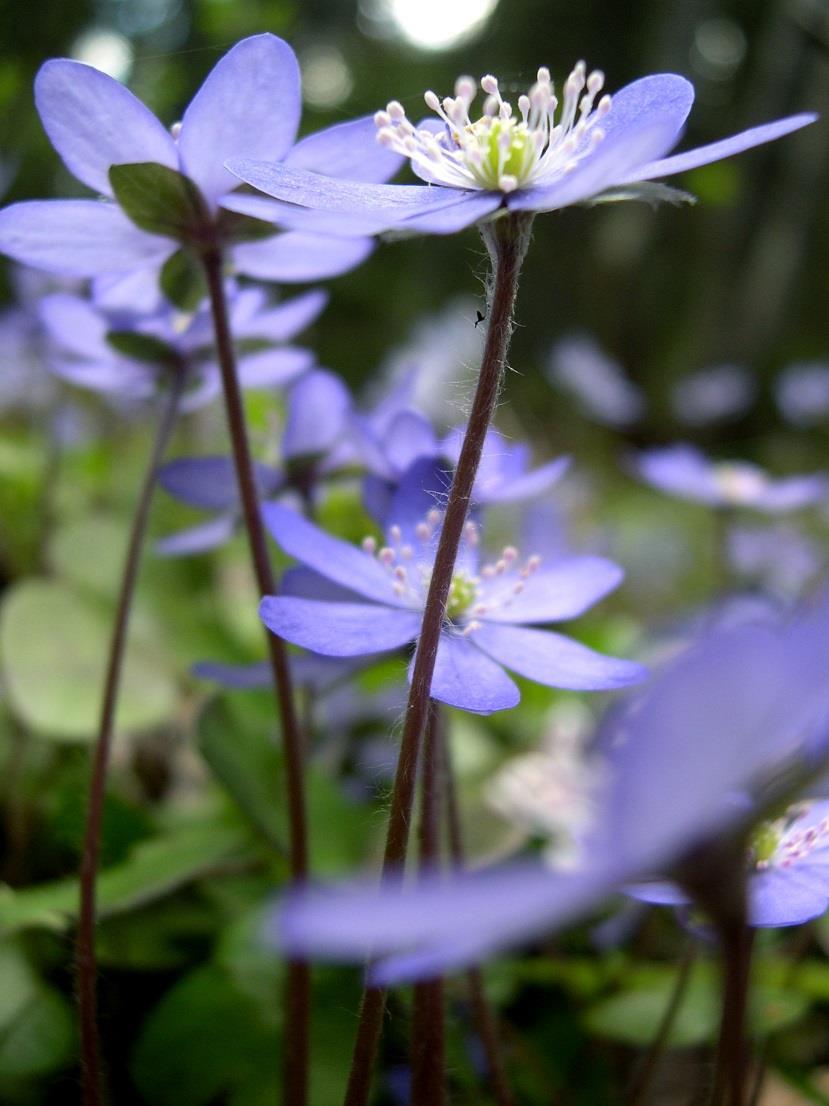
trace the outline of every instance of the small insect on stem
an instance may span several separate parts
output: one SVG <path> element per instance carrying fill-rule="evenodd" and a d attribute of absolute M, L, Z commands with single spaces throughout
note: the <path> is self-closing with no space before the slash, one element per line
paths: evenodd
<path fill-rule="evenodd" d="M 477 330 L 478 325 L 486 320 L 486 315 L 479 310 L 476 310 L 476 320 L 474 325 Z"/>

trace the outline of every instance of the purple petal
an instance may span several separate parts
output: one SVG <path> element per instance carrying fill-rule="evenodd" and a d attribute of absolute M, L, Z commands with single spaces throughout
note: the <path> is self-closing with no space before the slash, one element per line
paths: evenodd
<path fill-rule="evenodd" d="M 238 339 L 243 337 L 264 339 L 274 342 L 285 342 L 290 340 L 312 323 L 325 307 L 329 299 L 328 294 L 320 290 L 313 290 L 280 303 L 276 306 L 258 311 L 242 321 L 234 314 L 232 319 L 234 336 Z"/>
<path fill-rule="evenodd" d="M 183 172 L 194 180 L 210 204 L 238 183 L 222 164 L 229 158 L 258 158 L 277 161 L 289 150 L 296 136 L 301 110 L 299 69 L 293 50 L 282 40 L 271 34 L 260 34 L 241 41 L 218 61 L 188 107 L 182 120 L 179 147 Z"/>
<path fill-rule="evenodd" d="M 647 450 L 641 453 L 636 462 L 636 468 L 640 476 L 648 483 L 660 490 L 712 505 L 718 505 L 724 500 L 721 491 L 717 484 L 712 463 L 694 447 L 684 444 L 680 444 L 660 449 Z"/>
<path fill-rule="evenodd" d="M 447 470 L 444 462 L 436 458 L 422 457 L 416 461 L 402 474 L 398 485 L 391 497 L 385 522 L 386 532 L 392 525 L 400 529 L 400 543 L 413 546 L 415 561 L 426 561 L 430 570 L 438 535 L 437 528 L 431 540 L 418 537 L 417 526 L 423 522 L 430 511 L 441 506 L 451 481 L 451 475 Z"/>
<path fill-rule="evenodd" d="M 324 655 L 343 657 L 385 652 L 407 644 L 415 638 L 420 628 L 420 613 L 361 603 L 324 602 L 286 596 L 264 597 L 260 605 L 260 616 L 268 629 L 288 641 Z"/>
<path fill-rule="evenodd" d="M 193 664 L 192 672 L 196 677 L 212 681 L 231 689 L 248 690 L 270 687 L 273 681 L 272 667 L 269 661 L 259 662 L 245 665 L 206 661 Z"/>
<path fill-rule="evenodd" d="M 115 359 L 116 353 L 106 340 L 106 334 L 109 328 L 102 315 L 95 310 L 88 300 L 71 294 L 58 292 L 45 296 L 39 303 L 38 314 L 50 338 L 59 344 L 62 350 L 80 358 L 105 361 Z"/>
<path fill-rule="evenodd" d="M 515 707 L 521 699 L 518 688 L 501 667 L 472 645 L 467 638 L 448 632 L 443 632 L 440 639 L 430 693 L 432 698 L 463 710 L 484 714 Z"/>
<path fill-rule="evenodd" d="M 687 905 L 690 901 L 687 895 L 677 884 L 655 880 L 629 885 L 624 888 L 625 893 L 641 902 L 648 903 L 653 905 L 676 906 Z"/>
<path fill-rule="evenodd" d="M 560 479 L 570 467 L 570 456 L 562 456 L 529 472 L 517 476 L 502 485 L 485 489 L 483 494 L 475 497 L 489 503 L 498 503 L 517 502 L 535 497 L 546 491 Z"/>
<path fill-rule="evenodd" d="M 157 378 L 152 368 L 130 363 L 116 357 L 105 362 L 83 362 L 68 358 L 52 357 L 49 361 L 49 368 L 52 373 L 69 383 L 123 399 L 139 400 L 148 398 L 156 393 Z"/>
<path fill-rule="evenodd" d="M 170 495 L 191 506 L 207 510 L 226 510 L 239 504 L 238 486 L 235 469 L 231 458 L 219 456 L 206 456 L 193 458 L 179 458 L 164 465 L 159 472 L 158 482 Z M 259 496 L 271 495 L 282 483 L 282 475 L 280 471 L 255 462 L 254 469 Z"/>
<path fill-rule="evenodd" d="M 153 162 L 178 170 L 178 153 L 172 137 L 148 108 L 116 80 L 90 66 L 68 59 L 52 59 L 42 66 L 35 79 L 35 101 L 45 129 L 53 145 L 72 174 L 97 192 L 112 195 L 107 171 L 114 164 Z"/>
<path fill-rule="evenodd" d="M 434 429 L 428 419 L 414 411 L 402 411 L 391 423 L 386 433 L 383 449 L 386 459 L 395 473 L 403 473 L 419 458 L 437 458 L 440 454 L 440 449 Z"/>
<path fill-rule="evenodd" d="M 802 924 L 825 913 L 829 904 L 829 872 L 816 873 L 812 870 L 798 867 L 789 869 L 771 868 L 753 874 L 749 882 L 749 916 L 751 925 L 761 927 L 776 927 Z"/>
<path fill-rule="evenodd" d="M 366 237 L 335 238 L 313 233 L 289 232 L 258 241 L 236 245 L 232 252 L 233 263 L 240 273 L 258 279 L 278 281 L 284 283 L 297 283 L 327 279 L 344 274 L 362 263 L 374 250 L 374 241 Z"/>
<path fill-rule="evenodd" d="M 92 287 L 92 297 L 96 305 L 107 311 L 135 313 L 149 315 L 158 311 L 166 304 L 159 283 L 159 270 L 157 266 L 146 269 L 140 269 L 127 273 L 108 274 L 93 278 Z"/>
<path fill-rule="evenodd" d="M 282 386 L 288 383 L 312 367 L 315 361 L 314 355 L 311 351 L 298 347 L 283 347 L 241 355 L 238 360 L 238 375 L 240 384 L 243 389 L 257 389 Z"/>
<path fill-rule="evenodd" d="M 375 214 L 343 214 L 299 206 L 259 194 L 255 195 L 237 192 L 233 192 L 220 198 L 222 208 L 268 222 L 283 229 L 347 238 L 378 234 L 386 228 L 386 221 Z"/>
<path fill-rule="evenodd" d="M 515 595 L 513 579 L 488 582 L 482 592 L 481 598 L 487 609 L 483 616 L 489 622 L 522 623 L 543 623 L 564 620 L 577 617 L 618 586 L 623 578 L 623 572 L 619 566 L 604 558 L 584 556 L 562 559 L 538 570 L 521 581 L 524 589 Z"/>
<path fill-rule="evenodd" d="M 525 864 L 447 879 L 428 878 L 413 885 L 359 886 L 310 890 L 289 896 L 275 920 L 273 936 L 287 953 L 336 960 L 357 960 L 414 950 L 373 968 L 373 981 L 382 985 L 425 977 L 481 960 L 496 950 L 525 941 L 572 920 L 608 892 L 609 880 L 594 874 L 586 877 L 552 872 L 539 865 Z"/>
<path fill-rule="evenodd" d="M 689 113 L 694 97 L 693 86 L 683 77 L 673 74 L 658 74 L 639 79 L 613 95 L 611 110 L 600 124 L 605 136 L 595 149 L 586 153 L 576 166 L 552 184 L 518 191 L 508 197 L 508 206 L 514 210 L 553 210 L 587 199 L 615 184 L 631 179 L 642 179 L 636 175 L 638 167 L 660 157 L 674 145 Z"/>
<path fill-rule="evenodd" d="M 61 275 L 91 277 L 108 272 L 122 272 L 163 262 L 177 247 L 172 240 L 143 232 L 127 219 L 116 205 L 93 200 L 56 200 L 52 201 L 28 201 L 12 205 L 0 211 L 0 251 L 20 262 Z"/>
<path fill-rule="evenodd" d="M 274 503 L 267 503 L 262 506 L 262 515 L 269 532 L 286 553 L 331 580 L 365 597 L 390 606 L 399 607 L 405 605 L 394 595 L 394 577 L 377 559 L 348 543 L 331 536 L 295 512 Z"/>
<path fill-rule="evenodd" d="M 796 510 L 809 506 L 826 499 L 829 487 L 826 475 L 821 474 L 808 475 L 779 480 L 770 484 L 764 493 L 760 495 L 752 505 L 759 509 L 775 513 L 782 513 Z"/>
<path fill-rule="evenodd" d="M 362 598 L 358 593 L 337 583 L 302 565 L 296 565 L 286 570 L 282 576 L 280 591 L 281 595 L 333 602 L 360 602 Z"/>
<path fill-rule="evenodd" d="M 161 556 L 174 557 L 203 553 L 214 549 L 229 541 L 233 534 L 237 519 L 235 513 L 227 513 L 218 516 L 203 523 L 172 534 L 157 541 L 155 547 L 156 553 Z"/>
<path fill-rule="evenodd" d="M 300 140 L 283 160 L 288 167 L 361 182 L 384 182 L 393 176 L 402 166 L 405 159 L 377 142 L 377 128 L 372 115 L 338 124 L 314 133 Z"/>
<path fill-rule="evenodd" d="M 630 172 L 619 184 L 652 179 L 686 171 L 733 155 L 784 136 L 816 121 L 819 116 L 811 113 L 803 113 L 749 129 L 731 137 L 676 155 L 647 163 Z"/>
<path fill-rule="evenodd" d="M 327 370 L 317 370 L 306 373 L 291 389 L 285 427 L 282 439 L 282 454 L 287 459 L 325 453 L 336 441 L 343 432 L 351 405 L 351 396 L 341 379 Z"/>
<path fill-rule="evenodd" d="M 436 186 L 376 184 L 342 180 L 269 162 L 237 159 L 228 163 L 228 167 L 236 176 L 271 196 L 299 206 L 346 215 L 367 215 L 390 224 L 456 202 L 473 193 Z"/>
<path fill-rule="evenodd" d="M 444 235 L 453 234 L 485 219 L 501 207 L 503 200 L 500 193 L 484 192 L 467 192 L 459 202 L 434 211 L 429 211 L 393 224 L 393 229 L 402 232 Z"/>
<path fill-rule="evenodd" d="M 604 656 L 567 637 L 548 631 L 483 622 L 470 636 L 470 641 L 504 666 L 529 679 L 548 686 L 572 690 L 609 690 L 628 686 L 641 681 L 646 676 L 646 670 L 635 662 Z"/>

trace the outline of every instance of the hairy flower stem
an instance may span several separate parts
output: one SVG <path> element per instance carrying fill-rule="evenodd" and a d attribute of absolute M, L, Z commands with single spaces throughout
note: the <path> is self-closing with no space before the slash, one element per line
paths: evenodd
<path fill-rule="evenodd" d="M 507 1079 L 497 1021 L 487 996 L 482 972 L 478 967 L 472 967 L 466 973 L 470 1004 L 474 1021 L 484 1052 L 492 1097 L 498 1106 L 515 1106 L 515 1101 Z M 464 870 L 466 860 L 462 826 L 455 782 L 450 743 L 444 727 L 441 727 L 440 741 L 444 770 L 444 791 L 450 856 L 454 870 L 459 872 Z"/>
<path fill-rule="evenodd" d="M 227 417 L 234 462 L 257 587 L 261 596 L 276 594 L 276 586 L 268 554 L 247 433 L 223 281 L 221 252 L 217 247 L 203 251 L 202 259 L 208 286 Z M 287 803 L 290 838 L 289 844 L 291 877 L 295 886 L 306 881 L 308 874 L 307 825 L 305 803 L 302 731 L 297 718 L 292 682 L 284 642 L 270 632 L 265 632 L 282 732 L 286 772 Z M 308 1094 L 310 1002 L 310 972 L 307 962 L 292 960 L 287 964 L 284 1051 L 284 1106 L 305 1106 Z"/>
<path fill-rule="evenodd" d="M 102 821 L 107 771 L 109 762 L 130 617 L 149 512 L 159 468 L 175 425 L 184 379 L 183 370 L 174 376 L 159 422 L 133 518 L 119 592 L 115 619 L 109 649 L 101 709 L 91 772 L 80 873 L 79 919 L 75 945 L 76 990 L 78 1003 L 83 1097 L 84 1106 L 99 1106 L 107 1100 L 104 1077 L 98 1021 L 97 992 L 97 964 L 95 942 L 97 876 L 100 859 Z"/>
<path fill-rule="evenodd" d="M 487 333 L 475 395 L 448 499 L 430 581 L 418 643 L 392 795 L 383 865 L 383 879 L 396 878 L 405 861 L 421 737 L 429 708 L 431 684 L 451 580 L 483 446 L 503 382 L 520 271 L 529 244 L 532 216 L 525 213 L 509 214 L 480 228 L 491 259 L 492 274 L 488 289 L 488 318 Z M 367 1106 L 383 1018 L 385 991 L 367 986 L 364 994 L 344 1106 Z"/>
<path fill-rule="evenodd" d="M 415 984 L 414 991 L 412 1033 L 412 1106 L 442 1106 L 445 1101 L 444 1074 L 445 1063 L 444 1014 L 444 987 L 442 979 L 438 978 Z M 421 771 L 421 810 L 419 828 L 419 861 L 422 874 L 433 873 L 440 864 L 441 781 L 442 763 L 440 707 L 433 701 L 424 732 Z"/>
<path fill-rule="evenodd" d="M 647 1099 L 660 1061 L 668 1045 L 675 1022 L 685 997 L 693 968 L 698 952 L 698 943 L 693 937 L 689 937 L 686 947 L 680 961 L 671 994 L 655 1036 L 636 1072 L 626 1098 L 627 1106 L 643 1106 Z"/>

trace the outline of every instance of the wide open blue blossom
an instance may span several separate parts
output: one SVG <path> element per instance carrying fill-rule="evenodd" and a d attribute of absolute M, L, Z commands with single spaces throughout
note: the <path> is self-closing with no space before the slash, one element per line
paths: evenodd
<path fill-rule="evenodd" d="M 713 462 L 697 449 L 684 443 L 668 447 L 643 451 L 635 461 L 636 472 L 647 484 L 679 497 L 721 508 L 747 508 L 771 514 L 781 514 L 813 505 L 826 497 L 829 486 L 826 474 L 818 473 L 775 479 L 758 466 L 744 461 Z"/>
<path fill-rule="evenodd" d="M 746 818 L 747 802 L 735 802 L 735 795 L 748 796 L 772 809 L 791 793 L 792 779 L 826 761 L 828 741 L 825 726 L 814 728 L 826 716 L 829 694 L 825 675 L 829 661 L 829 596 L 789 621 L 767 621 L 710 631 L 658 677 L 623 717 L 609 746 L 608 769 L 595 800 L 596 819 L 584 839 L 581 861 L 574 869 L 555 871 L 533 861 L 471 875 L 419 881 L 417 885 L 312 890 L 292 897 L 274 920 L 273 933 L 288 952 L 343 960 L 379 958 L 371 974 L 378 984 L 425 977 L 457 969 L 570 922 L 617 889 L 647 875 L 669 872 L 679 854 Z M 810 854 L 818 874 L 803 894 L 826 903 L 827 881 L 816 846 Z"/>
<path fill-rule="evenodd" d="M 74 384 L 93 389 L 123 403 L 151 398 L 173 371 L 183 370 L 188 376 L 182 408 L 190 411 L 213 399 L 221 390 L 221 376 L 215 353 L 211 316 L 206 307 L 188 316 L 166 304 L 152 315 L 101 311 L 83 297 L 68 293 L 54 293 L 43 298 L 39 313 L 50 340 L 49 365 L 53 373 Z M 272 306 L 262 289 L 237 290 L 228 284 L 230 321 L 238 340 L 248 342 L 252 348 L 241 348 L 237 368 L 242 388 L 280 387 L 311 368 L 315 356 L 305 348 L 284 345 L 316 318 L 328 300 L 324 292 L 312 291 Z"/>
<path fill-rule="evenodd" d="M 413 170 L 427 183 L 419 186 L 371 184 L 331 179 L 266 160 L 240 157 L 228 160 L 229 170 L 281 203 L 236 195 L 226 202 L 234 210 L 296 227 L 347 234 L 377 233 L 389 229 L 447 235 L 502 212 L 547 212 L 598 198 L 665 195 L 666 190 L 649 182 L 727 157 L 785 135 L 815 120 L 814 114 L 801 114 L 747 130 L 730 138 L 671 157 L 665 156 L 677 143 L 694 100 L 693 85 L 676 74 L 656 74 L 633 82 L 613 96 L 598 97 L 605 79 L 598 70 L 589 74 L 581 61 L 564 83 L 560 105 L 547 68 L 539 69 L 535 84 L 517 100 L 517 112 L 502 98 L 497 79 L 488 74 L 480 82 L 486 99 L 481 117 L 473 120 L 469 113 L 478 91 L 472 78 L 460 77 L 453 96 L 440 100 L 432 91 L 425 94 L 426 105 L 439 117 L 415 128 L 396 100 L 376 115 L 379 142 L 411 160 Z M 310 210 L 298 213 L 289 204 Z"/>
<path fill-rule="evenodd" d="M 251 277 L 284 282 L 310 281 L 341 274 L 363 261 L 372 248 L 365 237 L 349 242 L 306 233 L 253 236 L 243 232 L 238 220 L 217 209 L 218 198 L 234 187 L 235 179 L 222 166 L 227 158 L 252 157 L 281 161 L 301 172 L 331 173 L 372 182 L 385 181 L 400 167 L 400 156 L 376 146 L 373 121 L 366 119 L 340 124 L 295 142 L 301 109 L 300 75 L 296 57 L 286 42 L 268 33 L 243 39 L 219 60 L 185 111 L 181 122 L 168 131 L 136 97 L 115 80 L 90 66 L 68 59 L 53 59 L 42 65 L 35 82 L 35 100 L 46 132 L 71 173 L 97 193 L 112 199 L 109 171 L 113 165 L 151 163 L 179 171 L 195 184 L 237 271 Z M 139 229 L 116 204 L 91 200 L 23 201 L 0 212 L 0 250 L 21 261 L 57 273 L 85 276 L 155 272 L 179 247 L 177 239 Z"/>
<path fill-rule="evenodd" d="M 431 688 L 433 698 L 465 710 L 486 713 L 515 706 L 521 698 L 517 686 L 504 671 L 504 666 L 533 681 L 560 688 L 606 690 L 641 681 L 645 670 L 633 662 L 602 656 L 567 637 L 536 626 L 577 617 L 619 584 L 623 573 L 613 562 L 594 557 L 564 558 L 545 565 L 538 556 L 522 557 L 514 547 L 507 547 L 490 563 L 480 563 L 478 524 L 469 522 L 452 582 Z M 385 545 L 379 548 L 372 537 L 359 548 L 331 536 L 294 512 L 275 503 L 263 506 L 263 519 L 274 538 L 287 553 L 348 592 L 341 599 L 327 600 L 281 596 L 264 598 L 259 611 L 267 627 L 286 640 L 327 656 L 350 656 L 391 651 L 417 640 L 443 513 L 425 488 L 431 487 L 433 465 L 416 463 L 402 482 L 389 513 Z"/>

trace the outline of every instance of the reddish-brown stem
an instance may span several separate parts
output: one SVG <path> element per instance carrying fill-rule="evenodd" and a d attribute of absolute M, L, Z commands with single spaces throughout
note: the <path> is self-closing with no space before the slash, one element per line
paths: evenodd
<path fill-rule="evenodd" d="M 487 997 L 483 975 L 479 968 L 473 966 L 466 974 L 469 997 L 474 1022 L 482 1044 L 484 1051 L 492 1095 L 498 1106 L 515 1106 L 515 1101 L 507 1079 L 497 1021 L 495 1014 Z M 439 735 L 444 768 L 443 788 L 445 799 L 450 858 L 454 871 L 463 871 L 466 865 L 465 848 L 450 743 L 443 726 Z"/>
<path fill-rule="evenodd" d="M 445 1100 L 444 1079 L 445 1057 L 444 1022 L 444 987 L 442 979 L 438 978 L 415 984 L 414 991 L 412 1033 L 412 1106 L 442 1106 Z M 421 810 L 419 828 L 419 856 L 421 871 L 426 875 L 435 871 L 440 863 L 441 763 L 439 705 L 433 701 L 424 733 L 421 772 Z"/>
<path fill-rule="evenodd" d="M 261 596 L 276 594 L 276 585 L 268 553 L 248 437 L 222 275 L 222 254 L 218 248 L 204 250 L 202 257 L 212 309 L 217 355 L 221 373 L 227 419 L 244 520 L 258 590 Z M 290 672 L 284 642 L 273 634 L 266 633 L 267 642 L 282 733 L 286 772 L 287 805 L 290 837 L 289 845 L 291 878 L 295 885 L 302 884 L 308 877 L 307 827 L 304 788 L 304 754 L 301 728 L 298 721 Z M 305 1106 L 308 1095 L 310 999 L 310 972 L 306 962 L 293 960 L 287 965 L 284 1052 L 284 1106 Z"/>
<path fill-rule="evenodd" d="M 132 522 L 109 649 L 101 709 L 91 772 L 80 873 L 79 919 L 75 946 L 76 984 L 79 1018 L 83 1097 L 85 1106 L 101 1106 L 107 1099 L 102 1061 L 97 1004 L 97 963 L 95 942 L 97 877 L 101 847 L 101 830 L 107 771 L 110 755 L 131 610 L 150 507 L 159 467 L 174 427 L 184 380 L 183 370 L 173 378 L 156 433 Z"/>
<path fill-rule="evenodd" d="M 532 216 L 523 213 L 509 214 L 481 228 L 492 263 L 487 333 L 474 399 L 448 499 L 432 571 L 415 658 L 392 795 L 383 865 L 383 879 L 397 878 L 406 856 L 421 738 L 429 707 L 431 685 L 452 575 L 485 438 L 502 387 L 520 271 L 529 242 Z M 373 1069 L 382 1026 L 384 991 L 369 987 L 364 992 L 353 1058 L 344 1106 L 367 1106 Z"/>

